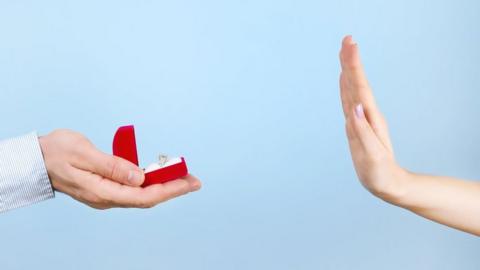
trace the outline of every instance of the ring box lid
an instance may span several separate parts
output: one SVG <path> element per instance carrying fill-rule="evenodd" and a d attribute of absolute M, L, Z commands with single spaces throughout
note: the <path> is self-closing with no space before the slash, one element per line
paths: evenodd
<path fill-rule="evenodd" d="M 120 157 L 125 159 L 137 165 L 138 166 L 139 164 L 137 150 L 135 134 L 134 127 L 135 126 L 131 125 L 119 127 L 114 136 L 113 143 L 113 154 Z"/>

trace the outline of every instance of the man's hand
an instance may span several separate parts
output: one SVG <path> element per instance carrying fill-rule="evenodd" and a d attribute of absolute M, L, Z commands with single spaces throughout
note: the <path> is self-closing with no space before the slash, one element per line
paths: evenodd
<path fill-rule="evenodd" d="M 97 209 L 106 209 L 114 207 L 129 207 L 148 208 L 175 197 L 200 189 L 201 185 L 200 181 L 193 176 L 189 175 L 184 178 L 161 184 L 152 185 L 145 188 L 140 187 L 144 180 L 144 171 L 131 162 L 118 157 L 106 154 L 96 149 L 94 145 L 81 134 L 67 130 L 57 130 L 39 139 L 47 170 L 55 190 L 65 193 L 77 200 Z"/>
<path fill-rule="evenodd" d="M 340 77 L 340 86 L 342 103 L 344 112 L 346 119 L 346 129 L 353 161 L 358 176 L 363 185 L 374 194 L 383 199 L 389 199 L 393 196 L 401 196 L 404 191 L 403 184 L 406 172 L 398 166 L 395 160 L 386 122 L 376 104 L 361 63 L 359 55 L 358 45 L 354 43 L 351 36 L 346 36 L 342 43 L 342 48 L 340 52 L 340 59 L 342 70 Z"/>

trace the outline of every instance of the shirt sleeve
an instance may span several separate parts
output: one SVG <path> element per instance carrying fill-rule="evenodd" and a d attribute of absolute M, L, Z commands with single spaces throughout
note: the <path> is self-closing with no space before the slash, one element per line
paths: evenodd
<path fill-rule="evenodd" d="M 9 210 L 25 206 L 54 197 L 54 193 L 44 162 L 43 156 L 36 131 L 26 135 L 1 141 L 0 142 L 0 213 Z"/>

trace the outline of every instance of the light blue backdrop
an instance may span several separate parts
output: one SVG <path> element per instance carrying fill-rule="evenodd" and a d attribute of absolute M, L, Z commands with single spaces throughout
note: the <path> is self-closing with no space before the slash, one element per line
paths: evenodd
<path fill-rule="evenodd" d="M 140 157 L 143 165 L 155 159 L 160 152 L 186 156 L 192 172 L 204 180 L 202 191 L 147 210 L 123 210 L 95 211 L 57 192 L 57 199 L 0 215 L 0 269 L 393 269 L 480 269 L 480 243 L 472 236 L 438 225 L 376 199 L 360 186 L 353 171 L 344 134 L 344 123 L 338 95 L 338 52 L 341 38 L 350 32 L 359 43 L 370 80 L 382 109 L 389 120 L 398 160 L 412 170 L 478 179 L 480 174 L 479 114 L 480 5 L 477 1 L 291 1 L 0 1 L 0 43 L 1 139 L 37 129 L 42 135 L 56 128 L 69 128 L 82 132 L 104 151 L 110 152 L 112 136 L 117 126 L 131 123 L 136 125 Z"/>

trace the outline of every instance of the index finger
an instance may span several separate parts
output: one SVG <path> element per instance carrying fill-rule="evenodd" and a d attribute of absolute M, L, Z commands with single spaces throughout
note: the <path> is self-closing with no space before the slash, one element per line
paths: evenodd
<path fill-rule="evenodd" d="M 374 110 L 375 113 L 379 112 L 375 102 L 375 100 L 367 79 L 360 57 L 358 46 L 353 40 L 351 36 L 346 36 L 342 42 L 342 48 L 340 52 L 340 60 L 342 69 L 341 84 L 342 92 L 347 95 L 352 105 L 361 103 L 370 111 Z M 351 109 L 351 106 L 346 110 L 348 113 Z"/>

